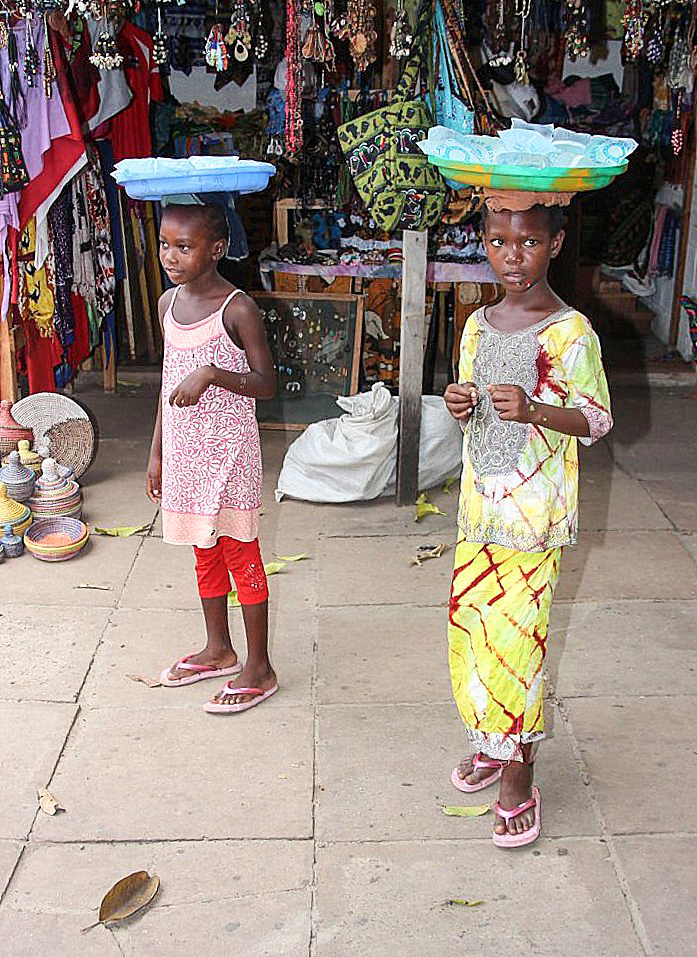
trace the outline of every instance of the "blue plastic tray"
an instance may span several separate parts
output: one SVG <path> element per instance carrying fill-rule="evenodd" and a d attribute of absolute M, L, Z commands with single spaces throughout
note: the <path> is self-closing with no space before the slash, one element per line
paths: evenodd
<path fill-rule="evenodd" d="M 163 196 L 189 193 L 226 192 L 250 193 L 262 191 L 267 188 L 270 179 L 277 171 L 272 164 L 248 160 L 241 160 L 235 157 L 195 157 L 192 162 L 188 159 L 175 160 L 163 158 L 134 160 L 125 160 L 118 164 L 112 175 L 131 198 L 141 200 L 160 200 Z"/>

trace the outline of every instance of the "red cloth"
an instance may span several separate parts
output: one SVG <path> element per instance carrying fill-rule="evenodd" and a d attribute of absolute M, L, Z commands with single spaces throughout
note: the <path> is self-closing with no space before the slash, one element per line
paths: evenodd
<path fill-rule="evenodd" d="M 149 34 L 126 21 L 117 37 L 118 48 L 124 57 L 124 69 L 127 81 L 133 95 L 131 104 L 111 119 L 111 141 L 115 162 L 128 158 L 139 158 L 152 156 L 152 143 L 149 110 L 151 101 L 160 102 L 165 98 L 159 68 L 153 59 L 153 42 Z"/>
<path fill-rule="evenodd" d="M 53 140 L 50 148 L 44 155 L 44 165 L 40 174 L 36 177 L 21 191 L 19 203 L 20 234 L 40 206 L 54 191 L 85 152 L 85 146 L 81 130 L 80 118 L 71 91 L 67 68 L 67 62 L 57 35 L 50 29 L 49 34 L 56 67 L 58 90 L 53 92 L 55 96 L 60 94 L 71 131 L 68 135 Z"/>
<path fill-rule="evenodd" d="M 546 88 L 546 92 L 556 99 L 564 103 L 569 109 L 573 109 L 583 106 L 587 106 L 591 104 L 592 100 L 592 94 L 590 78 L 581 78 L 568 85 L 564 83 L 556 77 L 551 77 Z"/>
<path fill-rule="evenodd" d="M 67 361 L 76 369 L 91 353 L 90 344 L 89 323 L 86 305 L 82 296 L 73 292 L 71 296 L 75 321 L 75 338 L 73 344 L 67 347 L 66 352 Z"/>
<path fill-rule="evenodd" d="M 52 392 L 56 390 L 54 367 L 60 365 L 62 360 L 62 349 L 57 336 L 46 337 L 41 336 L 35 322 L 31 320 L 23 323 L 26 339 L 24 351 L 26 370 L 29 382 L 29 394 L 46 391 Z"/>
<path fill-rule="evenodd" d="M 100 102 L 98 86 L 100 76 L 99 71 L 89 60 L 92 52 L 89 31 L 84 20 L 80 44 L 69 61 L 68 52 L 72 46 L 72 37 L 65 39 L 61 34 L 52 32 L 53 42 L 52 47 L 56 61 L 61 60 L 60 68 L 65 71 L 72 97 L 78 111 L 81 123 L 85 124 L 96 115 Z"/>
<path fill-rule="evenodd" d="M 258 538 L 251 542 L 241 542 L 225 536 L 221 536 L 214 547 L 204 549 L 194 546 L 196 561 L 196 572 L 200 598 L 222 597 L 230 592 L 230 572 L 233 577 L 237 588 L 239 601 L 243 605 L 254 605 L 264 603 L 268 598 L 268 586 L 260 551 Z"/>

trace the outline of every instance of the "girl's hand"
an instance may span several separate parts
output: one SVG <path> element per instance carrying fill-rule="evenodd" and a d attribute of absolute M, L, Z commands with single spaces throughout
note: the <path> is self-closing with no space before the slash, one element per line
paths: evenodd
<path fill-rule="evenodd" d="M 451 415 L 457 420 L 462 421 L 467 421 L 470 417 L 479 400 L 479 396 L 475 385 L 470 382 L 460 384 L 450 384 L 447 388 L 444 394 L 444 398 L 446 406 Z"/>
<path fill-rule="evenodd" d="M 162 465 L 161 458 L 151 454 L 148 463 L 146 475 L 146 492 L 151 501 L 157 504 L 161 502 L 162 495 L 161 491 L 162 487 Z"/>
<path fill-rule="evenodd" d="M 169 406 L 188 407 L 197 404 L 202 395 L 213 382 L 213 369 L 210 365 L 198 368 L 186 377 L 172 392 L 169 398 Z"/>
<path fill-rule="evenodd" d="M 532 403 L 522 387 L 511 385 L 501 384 L 488 386 L 487 390 L 491 397 L 493 405 L 501 420 L 506 421 L 513 421 L 525 424 L 530 422 L 531 407 Z"/>

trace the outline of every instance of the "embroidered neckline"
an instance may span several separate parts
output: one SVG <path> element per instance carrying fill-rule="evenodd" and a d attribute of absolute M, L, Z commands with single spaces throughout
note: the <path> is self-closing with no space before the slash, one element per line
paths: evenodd
<path fill-rule="evenodd" d="M 577 311 L 572 307 L 566 305 L 531 325 L 520 329 L 506 331 L 498 329 L 490 323 L 486 316 L 486 306 L 481 307 L 476 317 L 480 327 L 497 335 L 506 337 L 524 334 L 537 333 L 547 326 L 552 324 L 568 314 Z"/>

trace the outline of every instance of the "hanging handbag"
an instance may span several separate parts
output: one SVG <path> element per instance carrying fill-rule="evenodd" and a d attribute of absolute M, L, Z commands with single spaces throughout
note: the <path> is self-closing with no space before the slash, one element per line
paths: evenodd
<path fill-rule="evenodd" d="M 435 115 L 437 124 L 463 134 L 472 134 L 474 130 L 474 111 L 464 104 L 453 92 L 456 87 L 455 71 L 450 50 L 450 44 L 441 1 L 436 0 L 435 8 L 436 36 L 438 51 L 438 81 L 435 88 Z M 471 103 L 471 96 L 468 89 L 467 94 Z"/>
<path fill-rule="evenodd" d="M 429 27 L 430 2 L 421 8 L 412 49 L 392 100 L 388 105 L 339 126 L 337 130 L 339 141 L 355 186 L 377 226 L 387 232 L 403 229 L 426 229 L 440 222 L 446 198 L 446 186 L 441 174 L 429 161 L 418 145 L 427 135 L 434 123 L 426 103 L 416 98 L 420 72 L 428 69 L 431 31 Z"/>

